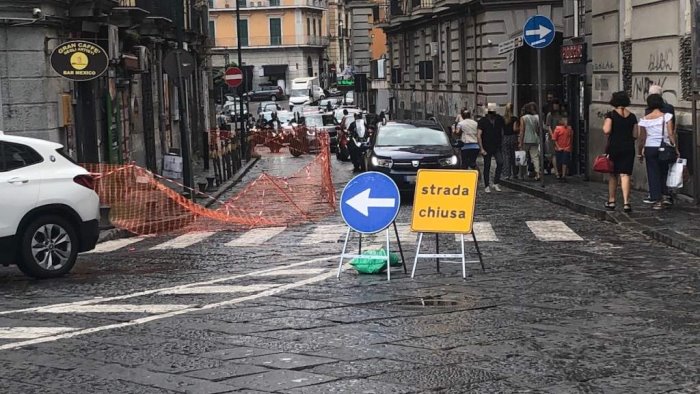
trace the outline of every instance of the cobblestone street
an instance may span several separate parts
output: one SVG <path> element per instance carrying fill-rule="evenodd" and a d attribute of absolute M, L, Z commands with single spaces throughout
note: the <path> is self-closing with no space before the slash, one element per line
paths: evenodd
<path fill-rule="evenodd" d="M 442 263 L 438 274 L 434 262 L 420 260 L 415 279 L 409 279 L 417 239 L 410 231 L 410 201 L 403 206 L 397 220 L 409 274 L 395 268 L 389 283 L 385 275 L 357 276 L 351 268 L 335 278 L 345 228 L 339 215 L 294 227 L 256 229 L 245 232 L 221 231 L 120 239 L 100 244 L 95 251 L 82 255 L 72 273 L 63 279 L 39 281 L 27 279 L 14 267 L 0 268 L 0 386 L 3 393 L 266 393 L 380 393 L 545 392 L 549 393 L 700 392 L 699 257 L 666 246 L 616 224 L 594 219 L 512 189 L 486 194 L 479 190 L 475 230 L 487 269 L 471 264 L 465 281 L 459 265 Z M 290 174 L 312 158 L 265 154 L 240 185 L 266 171 L 279 175 Z M 333 161 L 334 181 L 339 192 L 352 175 L 350 164 Z M 458 250 L 454 236 L 440 235 L 441 251 Z M 382 235 L 363 240 L 363 248 L 379 247 Z M 427 236 L 427 247 L 434 247 L 434 236 Z"/>

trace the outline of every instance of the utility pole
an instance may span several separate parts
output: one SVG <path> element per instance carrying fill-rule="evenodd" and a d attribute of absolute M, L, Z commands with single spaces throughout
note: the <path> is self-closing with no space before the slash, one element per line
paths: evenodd
<path fill-rule="evenodd" d="M 177 74 L 178 96 L 178 104 L 180 116 L 180 129 L 181 151 L 183 162 L 183 180 L 184 185 L 188 190 L 189 198 L 194 199 L 193 177 L 191 167 L 189 119 L 187 114 L 185 97 L 186 87 L 185 79 L 182 72 L 182 63 L 179 51 L 176 51 Z M 184 0 L 178 0 L 176 3 L 176 37 L 178 44 L 178 50 L 184 50 Z"/>
<path fill-rule="evenodd" d="M 246 80 L 245 73 L 243 76 L 243 83 L 237 88 L 239 97 L 239 109 L 240 131 L 240 136 L 242 155 L 244 160 L 248 161 L 248 154 L 247 147 L 248 149 L 247 139 L 246 122 L 244 118 L 244 111 L 243 92 Z M 236 19 L 237 23 L 236 27 L 237 45 L 238 66 L 243 72 L 241 46 L 242 41 L 240 33 L 240 26 L 241 22 L 240 13 L 240 0 L 236 0 Z"/>

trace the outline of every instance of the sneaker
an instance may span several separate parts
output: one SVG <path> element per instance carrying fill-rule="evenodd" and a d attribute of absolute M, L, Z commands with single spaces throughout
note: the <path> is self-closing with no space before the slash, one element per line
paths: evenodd
<path fill-rule="evenodd" d="M 485 192 L 488 193 L 492 192 L 491 191 L 490 187 L 488 186 L 485 187 Z"/>
<path fill-rule="evenodd" d="M 498 184 L 495 184 L 494 186 L 494 190 L 497 192 L 501 192 L 502 190 Z"/>
<path fill-rule="evenodd" d="M 672 206 L 674 203 L 672 196 L 667 195 L 662 197 L 662 204 L 666 206 Z"/>
<path fill-rule="evenodd" d="M 655 202 L 653 206 L 652 205 L 652 209 L 657 210 L 663 210 L 665 208 L 662 202 Z"/>
<path fill-rule="evenodd" d="M 643 199 L 643 203 L 648 204 L 654 204 L 658 201 L 655 200 L 652 200 L 650 196 L 647 196 L 647 197 Z"/>

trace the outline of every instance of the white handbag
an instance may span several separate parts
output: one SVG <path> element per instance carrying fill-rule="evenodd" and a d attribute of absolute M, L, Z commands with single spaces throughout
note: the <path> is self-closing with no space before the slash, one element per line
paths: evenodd
<path fill-rule="evenodd" d="M 522 150 L 517 150 L 519 151 L 515 151 L 515 165 L 520 166 L 525 166 L 526 164 L 526 151 Z"/>
<path fill-rule="evenodd" d="M 666 181 L 666 187 L 673 189 L 678 189 L 683 187 L 683 176 L 684 168 L 687 163 L 686 159 L 679 158 L 670 167 Z"/>

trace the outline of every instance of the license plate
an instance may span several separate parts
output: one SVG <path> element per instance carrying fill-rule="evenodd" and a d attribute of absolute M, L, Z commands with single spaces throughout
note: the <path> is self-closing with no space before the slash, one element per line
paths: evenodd
<path fill-rule="evenodd" d="M 405 176 L 405 181 L 408 183 L 412 183 L 412 184 L 416 182 L 416 176 Z"/>

